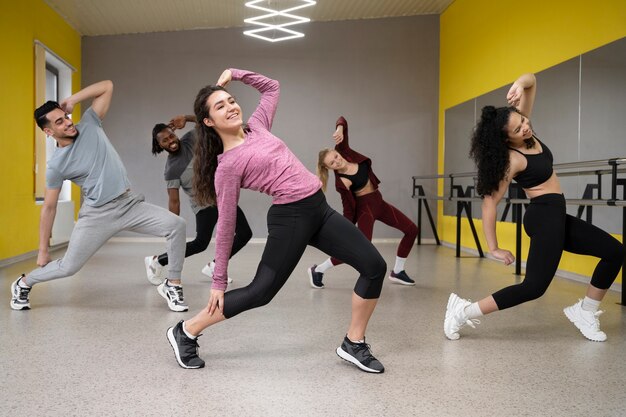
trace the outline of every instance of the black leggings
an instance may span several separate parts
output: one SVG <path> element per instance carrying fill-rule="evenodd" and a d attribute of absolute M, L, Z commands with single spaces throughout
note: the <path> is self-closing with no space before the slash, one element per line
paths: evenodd
<path fill-rule="evenodd" d="M 624 248 L 618 240 L 599 228 L 566 213 L 565 200 L 562 194 L 546 194 L 532 199 L 523 220 L 525 230 L 531 239 L 527 262 L 525 279 L 519 284 L 504 288 L 493 294 L 494 299 L 500 311 L 540 297 L 544 294 L 553 278 L 564 250 L 572 253 L 595 256 L 601 258 L 592 275 L 591 285 L 599 289 L 608 289 L 616 278 L 624 259 Z"/>
<path fill-rule="evenodd" d="M 213 231 L 218 219 L 218 209 L 214 206 L 210 206 L 199 211 L 196 215 L 196 238 L 192 241 L 186 243 L 185 258 L 204 251 L 208 246 L 212 237 Z M 230 257 L 234 256 L 239 250 L 245 246 L 252 236 L 252 232 L 243 212 L 238 205 L 237 209 L 236 226 L 234 239 Z M 158 256 L 158 261 L 160 265 L 164 266 L 168 264 L 168 257 L 166 252 Z"/>
<path fill-rule="evenodd" d="M 369 240 L 348 220 L 329 206 L 321 189 L 313 195 L 293 203 L 271 206 L 267 214 L 268 232 L 267 243 L 255 276 L 248 286 L 226 292 L 224 296 L 224 317 L 230 318 L 244 311 L 265 305 L 271 301 L 285 283 L 298 263 L 308 245 L 314 246 L 329 255 L 338 257 L 357 270 L 360 274 L 353 291 L 360 297 L 366 299 L 377 299 L 380 295 L 386 271 L 386 262 Z"/>

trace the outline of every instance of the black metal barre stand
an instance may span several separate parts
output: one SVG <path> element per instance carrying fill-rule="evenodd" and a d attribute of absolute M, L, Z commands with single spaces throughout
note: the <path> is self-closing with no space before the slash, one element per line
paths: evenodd
<path fill-rule="evenodd" d="M 596 184 L 589 184 L 584 191 L 583 199 L 566 199 L 566 204 L 579 206 L 578 217 L 581 218 L 583 211 L 587 209 L 586 221 L 592 223 L 592 206 L 611 206 L 622 207 L 622 244 L 626 249 L 626 178 L 618 178 L 618 173 L 625 173 L 626 169 L 618 167 L 626 164 L 626 158 L 613 158 L 608 160 L 599 160 L 560 164 L 555 164 L 554 168 L 560 177 L 566 176 L 595 175 L 597 179 Z M 475 178 L 477 173 L 471 173 L 457 173 L 440 175 L 418 176 L 413 176 L 413 189 L 412 198 L 418 199 L 418 245 L 421 245 L 422 203 L 426 209 L 430 225 L 436 240 L 437 246 L 441 244 L 427 200 L 457 201 L 456 248 L 456 257 L 460 257 L 461 241 L 461 223 L 464 210 L 465 211 L 480 257 L 485 257 L 472 218 L 472 202 L 482 202 L 482 198 L 473 195 L 474 186 L 463 187 L 454 183 L 455 178 Z M 516 225 L 515 274 L 521 276 L 522 222 L 522 208 L 531 201 L 524 198 L 507 198 L 502 200 L 507 204 L 503 217 L 503 221 L 509 208 L 513 206 L 513 219 Z M 426 196 L 423 187 L 418 181 L 446 179 L 450 181 L 450 193 L 449 197 L 441 196 Z M 611 199 L 601 199 L 602 191 L 601 181 L 602 175 L 611 175 Z M 622 265 L 622 286 L 621 305 L 626 307 L 626 293 L 624 289 L 626 270 L 626 256 Z M 610 169 L 583 170 L 579 169 L 608 165 Z M 622 187 L 622 199 L 617 199 L 617 187 Z M 593 190 L 597 190 L 598 198 L 593 199 Z"/>

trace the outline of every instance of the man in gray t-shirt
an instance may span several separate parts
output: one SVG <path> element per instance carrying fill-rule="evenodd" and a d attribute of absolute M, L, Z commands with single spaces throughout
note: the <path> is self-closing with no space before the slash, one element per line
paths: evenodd
<path fill-rule="evenodd" d="M 113 91 L 112 81 L 101 81 L 85 88 L 60 103 L 49 101 L 35 110 L 35 119 L 39 127 L 56 141 L 57 148 L 49 162 L 46 174 L 46 189 L 41 214 L 39 250 L 37 263 L 40 267 L 26 275 L 22 275 L 11 284 L 12 297 L 10 305 L 13 310 L 30 309 L 29 292 L 34 284 L 74 275 L 107 240 L 120 231 L 128 230 L 167 238 L 171 260 L 169 278 L 158 287 L 159 294 L 166 299 L 169 308 L 174 311 L 185 311 L 189 309 L 184 301 L 181 283 L 181 275 L 184 258 L 186 224 L 184 220 L 162 208 L 144 202 L 143 196 L 132 194 L 123 163 L 102 128 L 102 120 L 108 111 Z M 82 187 L 83 203 L 66 252 L 63 258 L 51 262 L 49 252 L 49 241 L 61 187 L 64 180 L 69 180 Z M 91 105 L 84 114 L 79 124 L 74 125 L 69 116 L 75 104 L 87 99 L 93 99 Z"/>
<path fill-rule="evenodd" d="M 202 252 L 208 247 L 218 218 L 217 208 L 214 206 L 200 207 L 193 198 L 193 154 L 196 141 L 195 130 L 190 131 L 180 138 L 173 132 L 177 129 L 183 129 L 187 122 L 197 122 L 194 115 L 181 115 L 173 118 L 168 125 L 160 123 L 153 128 L 152 137 L 152 152 L 155 156 L 164 151 L 168 154 L 164 174 L 169 200 L 168 204 L 170 212 L 180 215 L 180 202 L 179 189 L 182 188 L 189 198 L 196 221 L 196 236 L 194 240 L 187 243 L 185 257 Z M 252 236 L 252 232 L 242 210 L 237 206 L 236 230 L 230 256 L 234 256 L 240 249 L 244 247 Z M 146 269 L 149 281 L 156 286 L 162 281 L 160 277 L 163 266 L 168 265 L 168 255 L 165 253 L 158 256 L 149 256 L 145 258 Z M 214 262 L 212 261 L 203 267 L 201 272 L 211 278 L 213 274 Z M 233 281 L 229 278 L 229 282 Z"/>

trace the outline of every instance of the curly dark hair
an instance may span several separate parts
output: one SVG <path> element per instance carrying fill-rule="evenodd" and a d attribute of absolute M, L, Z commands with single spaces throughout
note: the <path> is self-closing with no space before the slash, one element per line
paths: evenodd
<path fill-rule="evenodd" d="M 211 127 L 205 125 L 204 120 L 209 117 L 209 112 L 207 101 L 210 95 L 217 91 L 226 91 L 223 87 L 210 85 L 201 89 L 198 93 L 194 102 L 194 110 L 197 122 L 196 127 L 197 141 L 194 149 L 193 184 L 193 191 L 194 197 L 197 203 L 202 206 L 212 205 L 216 205 L 216 195 L 214 182 L 214 178 L 218 163 L 217 156 L 223 152 L 223 143 L 218 133 Z"/>
<path fill-rule="evenodd" d="M 153 155 L 155 156 L 160 153 L 164 150 L 160 145 L 157 139 L 157 135 L 169 127 L 169 126 L 163 123 L 157 123 L 154 127 L 152 131 L 152 148 L 151 150 Z"/>
<path fill-rule="evenodd" d="M 497 190 L 500 182 L 507 174 L 510 168 L 509 151 L 507 144 L 508 135 L 506 131 L 506 127 L 511 113 L 519 111 L 513 107 L 504 107 L 484 106 L 482 110 L 481 117 L 473 131 L 469 155 L 474 161 L 478 170 L 478 178 L 476 190 L 479 195 L 488 195 Z"/>

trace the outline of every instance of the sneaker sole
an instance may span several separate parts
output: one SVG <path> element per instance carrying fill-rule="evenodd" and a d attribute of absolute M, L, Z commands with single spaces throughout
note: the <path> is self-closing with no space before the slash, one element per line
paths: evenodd
<path fill-rule="evenodd" d="M 175 354 L 176 359 L 180 367 L 184 368 L 185 369 L 197 369 L 205 367 L 203 366 L 205 365 L 199 366 L 189 366 L 184 364 L 180 358 L 179 353 L 178 347 L 173 334 L 173 327 L 170 327 L 166 332 L 167 339 Z"/>
<path fill-rule="evenodd" d="M 172 305 L 169 300 L 166 293 L 162 291 L 163 286 L 160 284 L 157 288 L 157 291 L 167 302 L 169 309 L 176 312 L 183 312 L 188 311 L 188 306 L 182 307 L 184 306 L 180 306 Z"/>
<path fill-rule="evenodd" d="M 391 276 L 389 276 L 388 279 L 393 282 L 399 284 L 407 286 L 415 286 L 415 283 L 407 282 Z"/>
<path fill-rule="evenodd" d="M 309 268 L 308 267 L 307 272 L 310 282 L 311 287 L 315 289 L 323 289 L 324 287 L 323 283 L 321 286 L 317 286 L 314 284 L 311 268 Z"/>
<path fill-rule="evenodd" d="M 150 270 L 151 257 L 146 257 L 145 259 L 144 257 L 144 262 L 148 281 L 153 285 L 157 286 L 161 284 L 164 280 L 164 278 L 162 278 L 156 275 L 152 278 Z"/>
<path fill-rule="evenodd" d="M 10 303 L 10 305 L 11 309 L 19 311 L 20 310 L 29 310 L 30 308 L 30 303 L 26 304 L 18 304 L 14 303 L 13 298 L 15 292 L 15 288 L 17 284 L 17 279 L 16 281 L 12 283 L 11 288 L 12 299 Z"/>
<path fill-rule="evenodd" d="M 367 367 L 360 363 L 357 359 L 350 355 L 346 352 L 340 347 L 339 346 L 336 350 L 337 355 L 344 360 L 351 363 L 355 365 L 362 370 L 369 373 L 383 373 L 384 371 L 380 371 L 370 368 Z"/>
<path fill-rule="evenodd" d="M 592 337 L 584 333 L 577 323 L 577 322 L 574 317 L 574 316 L 570 311 L 570 307 L 567 307 L 562 310 L 570 322 L 572 322 L 584 337 L 591 341 L 598 342 L 602 342 L 606 341 L 606 337 L 602 338 Z"/>

